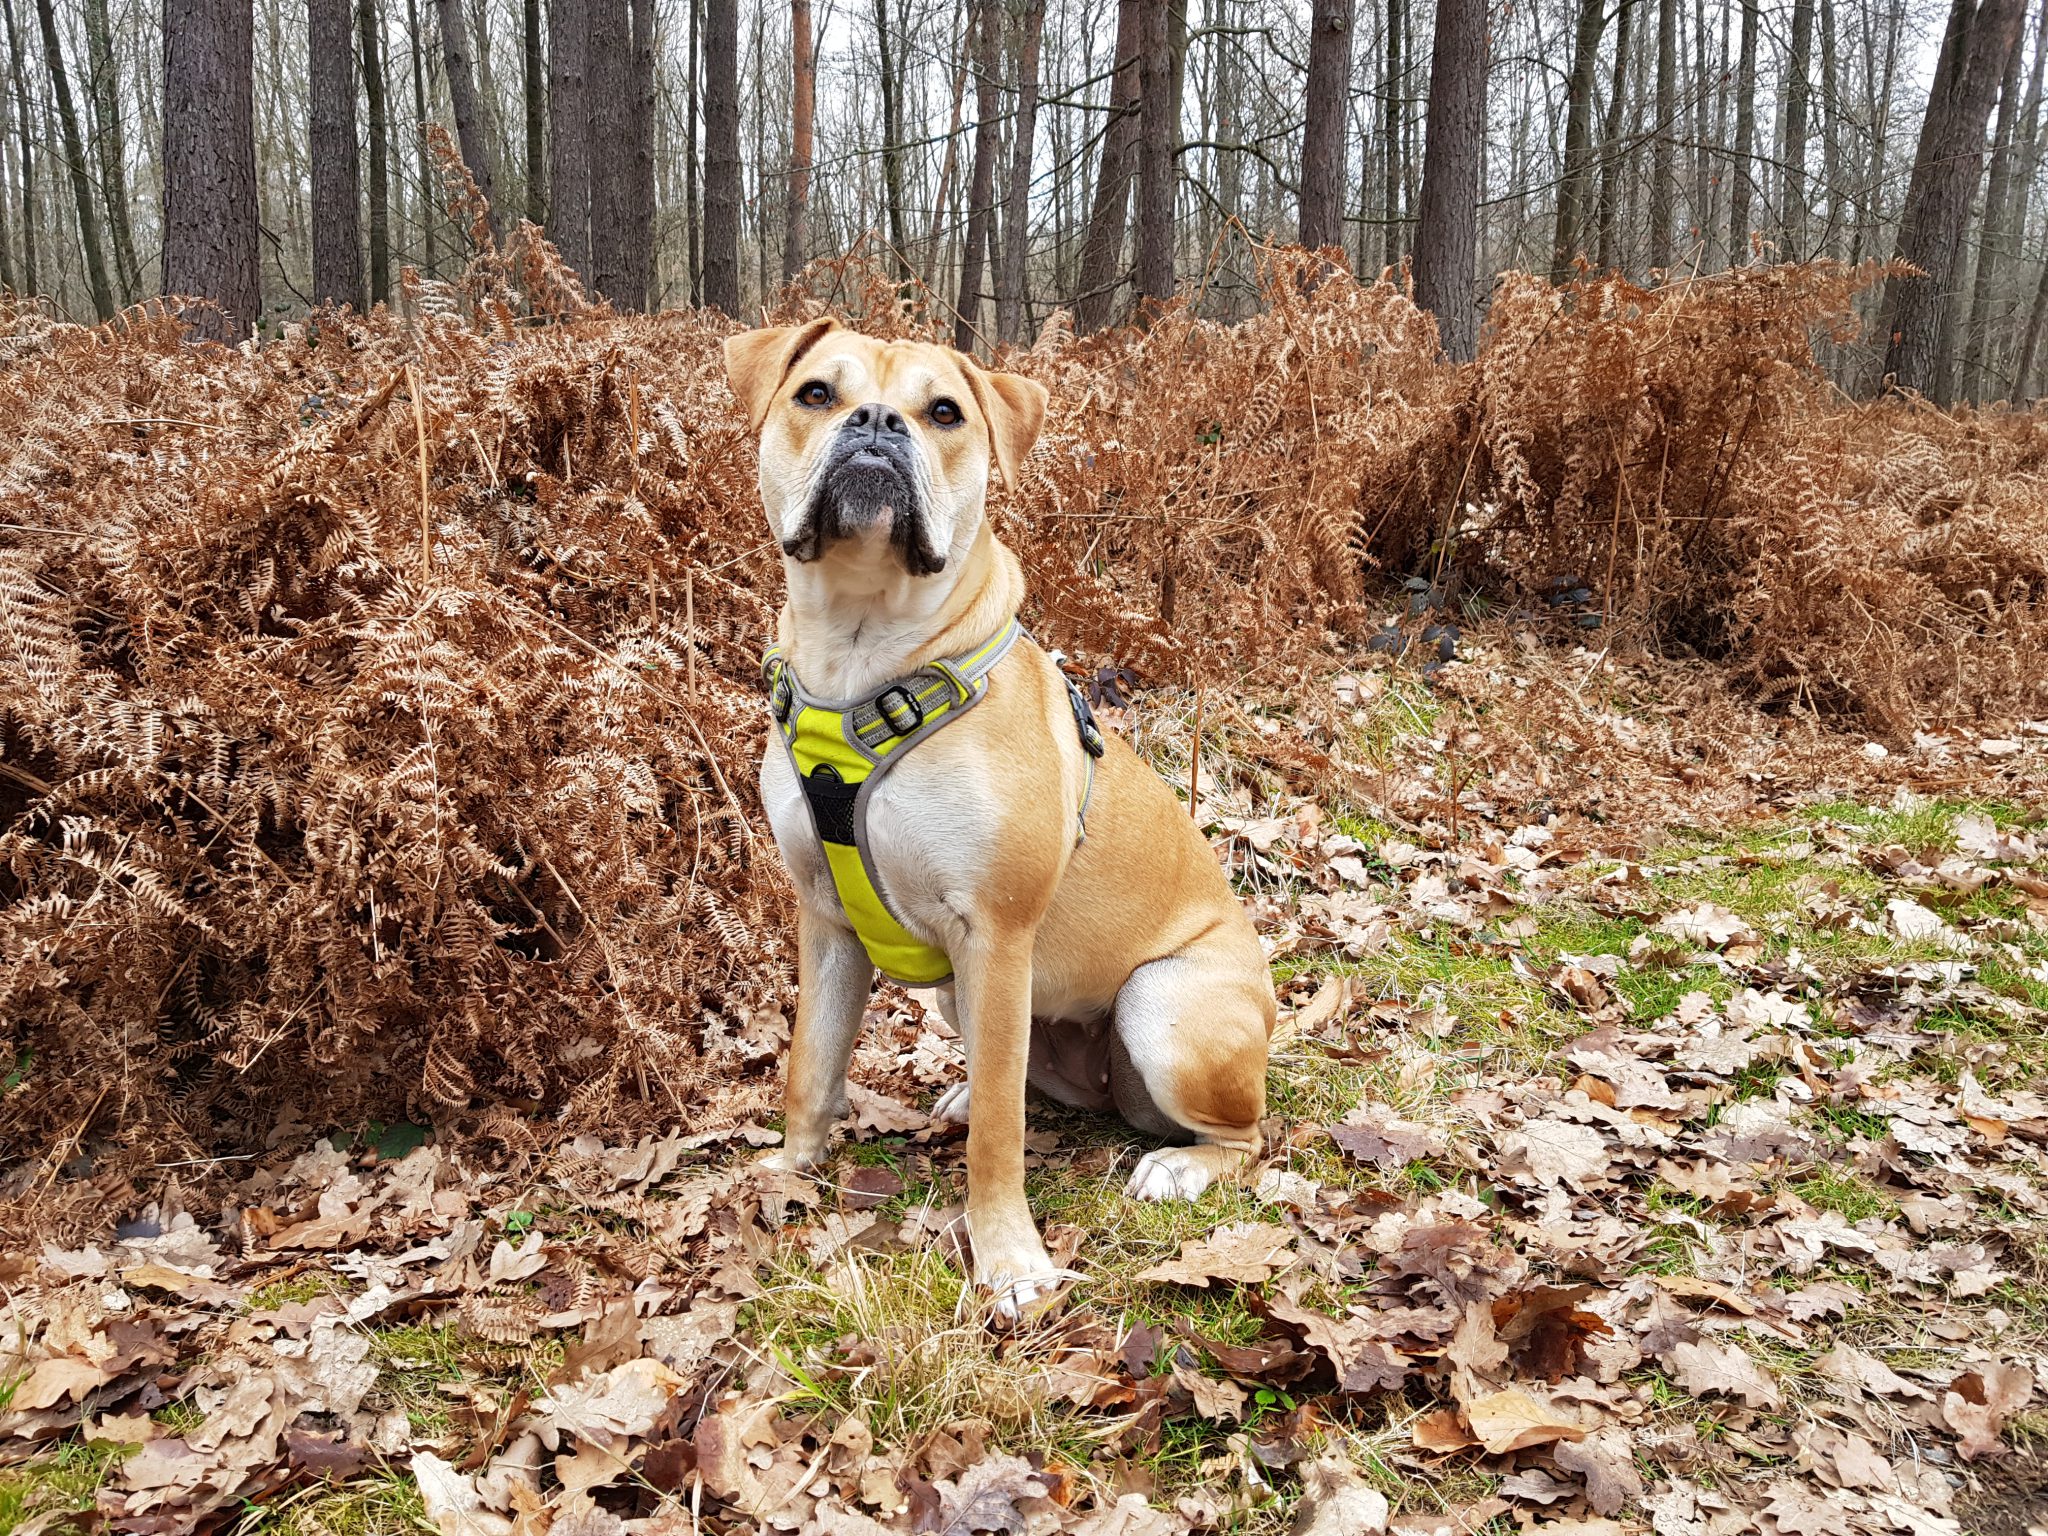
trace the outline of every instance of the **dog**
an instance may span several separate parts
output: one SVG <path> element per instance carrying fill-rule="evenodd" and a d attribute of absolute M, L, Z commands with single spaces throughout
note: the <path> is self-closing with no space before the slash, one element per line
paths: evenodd
<path fill-rule="evenodd" d="M 1191 1198 L 1258 1152 L 1275 997 L 1261 944 L 1204 838 L 1173 791 L 1115 735 L 1095 732 L 1084 701 L 1045 652 L 1014 629 L 1025 586 L 1017 557 L 997 539 L 984 509 L 992 470 L 1012 489 L 1043 425 L 1048 396 L 1042 385 L 933 344 L 872 339 L 825 320 L 735 334 L 724 343 L 729 382 L 759 438 L 759 491 L 788 582 L 770 665 L 778 721 L 761 762 L 761 799 L 798 896 L 799 1000 L 787 1066 L 785 1144 L 768 1162 L 790 1171 L 818 1166 L 846 1106 L 846 1071 L 878 966 L 906 981 L 939 980 L 938 1006 L 966 1045 L 967 1082 L 941 1095 L 934 1117 L 967 1124 L 967 1220 L 976 1280 L 1008 1321 L 1046 1305 L 1064 1277 L 1051 1263 L 1027 1204 L 1023 1166 L 1027 1085 L 1066 1105 L 1117 1112 L 1137 1130 L 1168 1143 L 1137 1162 L 1127 1193 L 1141 1199 Z M 799 768 L 806 750 L 836 762 Z M 857 736 L 876 751 L 840 750 Z"/>

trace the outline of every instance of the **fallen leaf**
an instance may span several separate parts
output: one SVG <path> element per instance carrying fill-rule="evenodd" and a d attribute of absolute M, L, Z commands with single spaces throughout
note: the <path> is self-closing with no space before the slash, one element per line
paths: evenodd
<path fill-rule="evenodd" d="M 2023 1409 L 2031 1397 L 2034 1383 L 2032 1373 L 2024 1367 L 2007 1364 L 1991 1364 L 1955 1377 L 1942 1400 L 1943 1419 L 1958 1433 L 1958 1453 L 1966 1460 L 1973 1461 L 2007 1453 L 1999 1434 L 2008 1418 Z"/>
<path fill-rule="evenodd" d="M 1663 1358 L 1667 1370 L 1680 1384 L 1696 1394 L 1715 1393 L 1738 1398 L 1753 1408 L 1779 1408 L 1784 1400 L 1777 1386 L 1747 1353 L 1733 1345 L 1702 1341 L 1677 1343 Z"/>
<path fill-rule="evenodd" d="M 1140 1280 L 1185 1284 L 1205 1288 L 1214 1280 L 1251 1284 L 1264 1282 L 1293 1263 L 1294 1234 L 1286 1228 L 1266 1223 L 1234 1223 L 1223 1226 L 1208 1238 L 1184 1242 L 1180 1257 L 1152 1266 L 1135 1276 Z"/>
<path fill-rule="evenodd" d="M 1545 1443 L 1582 1440 L 1588 1432 L 1577 1416 L 1560 1406 L 1515 1387 L 1477 1397 L 1464 1405 L 1464 1414 L 1474 1436 L 1489 1453 L 1499 1455 Z"/>
<path fill-rule="evenodd" d="M 1301 1467 L 1303 1491 L 1291 1528 L 1291 1536 L 1371 1536 L 1386 1530 L 1390 1507 L 1386 1497 L 1366 1483 L 1348 1461 L 1332 1455 Z"/>

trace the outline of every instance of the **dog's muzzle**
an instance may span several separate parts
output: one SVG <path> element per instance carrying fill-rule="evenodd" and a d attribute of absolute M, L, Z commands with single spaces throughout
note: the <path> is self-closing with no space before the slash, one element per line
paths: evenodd
<path fill-rule="evenodd" d="M 946 557 L 931 547 L 918 488 L 916 444 L 902 415 L 886 404 L 872 403 L 859 406 L 840 427 L 813 482 L 815 487 L 798 531 L 783 541 L 784 552 L 800 561 L 816 561 L 832 541 L 868 532 L 887 519 L 889 543 L 898 549 L 910 574 L 934 574 L 943 569 Z"/>

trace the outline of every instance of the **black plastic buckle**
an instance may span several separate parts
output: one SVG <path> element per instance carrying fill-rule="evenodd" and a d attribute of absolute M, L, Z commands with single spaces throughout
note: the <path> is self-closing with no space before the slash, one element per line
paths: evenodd
<path fill-rule="evenodd" d="M 922 727 L 926 719 L 924 709 L 914 694 L 904 685 L 892 684 L 875 697 L 875 706 L 880 718 L 897 737 L 909 736 Z M 907 728 L 900 724 L 890 705 L 891 695 L 900 696 L 902 707 L 911 717 L 912 722 Z"/>

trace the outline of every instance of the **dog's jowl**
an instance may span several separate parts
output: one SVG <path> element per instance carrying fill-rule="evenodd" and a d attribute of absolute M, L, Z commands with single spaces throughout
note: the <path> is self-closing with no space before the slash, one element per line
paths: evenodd
<path fill-rule="evenodd" d="M 1116 737 L 1099 732 L 1055 665 L 1017 626 L 1022 573 L 984 516 L 991 472 L 1012 485 L 1044 419 L 1043 387 L 935 345 L 877 342 L 824 321 L 733 336 L 725 348 L 732 387 L 761 435 L 760 486 L 771 534 L 783 550 L 788 592 L 767 666 L 776 723 L 761 768 L 763 800 L 799 895 L 800 998 L 787 1079 L 785 1168 L 817 1164 L 845 1104 L 845 1071 L 876 971 L 939 990 L 942 1008 L 967 1045 L 967 1082 L 940 1098 L 940 1116 L 968 1122 L 968 1219 L 977 1279 L 1012 1318 L 1052 1291 L 1057 1280 L 1025 1200 L 1023 1166 L 1026 1084 L 1064 1103 L 1115 1111 L 1165 1144 L 1137 1163 L 1128 1193 L 1146 1199 L 1191 1197 L 1256 1151 L 1275 1002 L 1260 945 L 1208 847 L 1171 790 Z"/>

